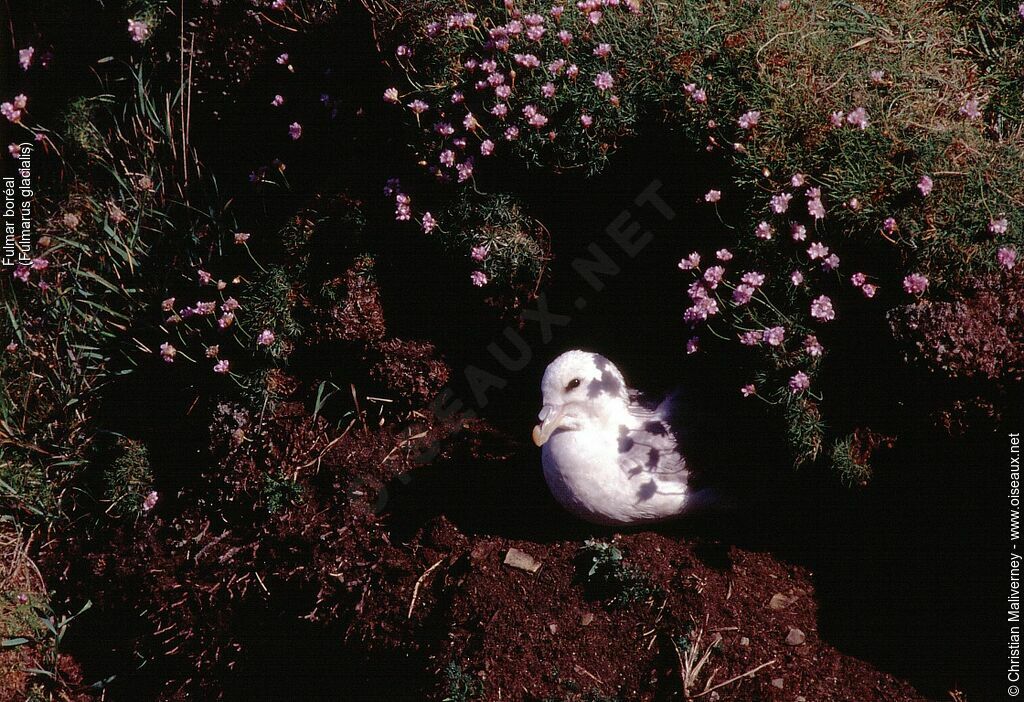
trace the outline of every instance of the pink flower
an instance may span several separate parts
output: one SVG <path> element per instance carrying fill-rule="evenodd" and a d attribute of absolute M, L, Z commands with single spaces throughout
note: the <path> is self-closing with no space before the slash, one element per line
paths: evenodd
<path fill-rule="evenodd" d="M 749 346 L 753 346 L 759 344 L 763 337 L 763 332 L 758 330 L 753 331 L 747 331 L 740 334 L 739 339 L 741 344 Z"/>
<path fill-rule="evenodd" d="M 560 30 L 557 35 L 559 40 L 564 46 L 568 46 L 572 42 L 573 38 L 573 34 L 569 31 L 565 30 Z"/>
<path fill-rule="evenodd" d="M 997 261 L 1004 269 L 1012 269 L 1015 265 L 1017 257 L 1017 250 L 1013 247 L 1001 247 L 997 253 Z"/>
<path fill-rule="evenodd" d="M 542 85 L 541 90 L 542 97 L 546 98 L 550 98 L 554 96 L 556 92 L 555 84 L 549 82 Z"/>
<path fill-rule="evenodd" d="M 481 155 L 486 156 L 490 156 L 493 152 L 495 147 L 495 143 L 489 139 L 485 139 L 480 146 L 480 151 Z"/>
<path fill-rule="evenodd" d="M 991 220 L 988 226 L 989 232 L 993 234 L 1004 234 L 1008 231 L 1009 223 L 1006 217 L 1001 217 L 997 219 Z"/>
<path fill-rule="evenodd" d="M 794 286 L 798 286 L 804 283 L 804 276 L 802 272 L 798 270 L 793 270 L 790 275 L 791 284 Z"/>
<path fill-rule="evenodd" d="M 603 16 L 603 12 L 594 10 L 588 14 L 588 20 L 595 26 L 599 24 Z"/>
<path fill-rule="evenodd" d="M 219 345 L 211 345 L 205 349 L 205 357 L 214 359 L 219 357 Z"/>
<path fill-rule="evenodd" d="M 485 286 L 488 282 L 488 276 L 482 271 L 478 271 L 471 272 L 471 281 L 473 285 L 477 287 L 481 287 Z"/>
<path fill-rule="evenodd" d="M 792 222 L 790 226 L 791 237 L 795 241 L 805 241 L 807 230 L 805 226 L 796 222 Z"/>
<path fill-rule="evenodd" d="M 815 217 L 815 219 L 820 219 L 824 218 L 826 213 L 822 201 L 818 198 L 813 198 L 809 200 L 807 205 L 808 209 L 808 213 Z"/>
<path fill-rule="evenodd" d="M 929 284 L 928 278 L 922 274 L 918 273 L 913 273 L 906 276 L 903 281 L 903 287 L 906 292 L 910 294 L 920 295 L 926 290 Z"/>
<path fill-rule="evenodd" d="M 417 115 L 421 114 L 429 109 L 429 105 L 425 102 L 417 98 L 406 106 L 413 111 Z"/>
<path fill-rule="evenodd" d="M 234 313 L 230 312 L 224 312 L 221 316 L 217 321 L 218 327 L 222 329 L 226 329 L 232 325 L 235 321 L 235 317 Z"/>
<path fill-rule="evenodd" d="M 570 64 L 566 70 L 566 75 L 569 79 L 574 80 L 578 77 L 579 73 L 579 67 L 575 64 Z"/>
<path fill-rule="evenodd" d="M 396 210 L 395 217 L 396 221 L 408 221 L 411 217 L 411 198 L 407 195 L 403 193 L 396 193 Z"/>
<path fill-rule="evenodd" d="M 142 503 L 142 508 L 143 512 L 149 512 L 155 507 L 159 498 L 157 491 L 152 491 L 147 494 Z"/>
<path fill-rule="evenodd" d="M 298 140 L 302 135 L 302 126 L 298 122 L 294 122 L 289 125 L 288 131 L 289 135 L 292 140 Z"/>
<path fill-rule="evenodd" d="M 739 284 L 734 290 L 732 294 L 732 301 L 737 305 L 741 306 L 746 304 L 751 300 L 755 290 L 752 286 L 745 284 Z"/>
<path fill-rule="evenodd" d="M 866 275 L 861 272 L 857 272 L 852 275 L 850 279 L 852 285 L 856 287 L 861 287 L 866 281 Z"/>
<path fill-rule="evenodd" d="M 864 296 L 869 299 L 874 297 L 878 289 L 878 286 L 870 283 L 866 283 L 860 288 Z"/>
<path fill-rule="evenodd" d="M 19 64 L 23 71 L 27 71 L 32 64 L 35 51 L 34 47 L 30 46 L 19 51 Z"/>
<path fill-rule="evenodd" d="M 482 262 L 489 256 L 489 245 L 485 244 L 484 245 L 474 246 L 471 250 L 471 257 L 473 261 Z"/>
<path fill-rule="evenodd" d="M 692 92 L 691 97 L 695 103 L 702 104 L 707 103 L 707 94 L 705 90 L 701 88 L 697 88 Z"/>
<path fill-rule="evenodd" d="M 808 256 L 813 260 L 822 259 L 829 255 L 829 248 L 818 242 L 813 242 L 807 250 Z"/>
<path fill-rule="evenodd" d="M 289 53 L 283 53 L 276 58 L 276 63 L 280 65 L 286 65 L 289 60 Z"/>
<path fill-rule="evenodd" d="M 22 116 L 22 112 L 20 109 L 16 109 L 10 102 L 5 102 L 0 105 L 0 114 L 12 123 L 20 123 Z"/>
<path fill-rule="evenodd" d="M 553 61 L 549 64 L 547 68 L 549 72 L 555 75 L 559 75 L 563 70 L 566 64 L 566 60 L 560 58 Z"/>
<path fill-rule="evenodd" d="M 128 20 L 128 31 L 133 41 L 137 43 L 142 43 L 149 37 L 150 31 L 148 24 L 144 21 L 132 20 Z"/>
<path fill-rule="evenodd" d="M 384 101 L 393 104 L 398 104 L 400 99 L 399 94 L 397 88 L 393 87 L 390 87 L 385 90 L 383 97 Z"/>
<path fill-rule="evenodd" d="M 864 107 L 857 107 L 846 116 L 846 123 L 865 131 L 869 125 L 869 119 L 866 111 Z"/>
<path fill-rule="evenodd" d="M 771 346 L 779 346 L 783 343 L 785 336 L 785 327 L 777 326 L 771 328 L 765 329 L 763 333 L 763 338 L 766 343 Z"/>
<path fill-rule="evenodd" d="M 29 266 L 19 265 L 15 267 L 15 268 L 12 274 L 14 277 L 22 282 L 28 282 L 30 278 L 30 270 Z"/>
<path fill-rule="evenodd" d="M 593 118 L 589 115 L 584 113 L 580 117 L 580 123 L 584 129 L 589 129 L 593 124 Z"/>
<path fill-rule="evenodd" d="M 30 267 L 34 270 L 39 271 L 47 269 L 49 266 L 48 260 L 41 258 L 33 258 L 30 263 Z"/>
<path fill-rule="evenodd" d="M 244 244 L 248 241 L 250 237 L 250 233 L 240 232 L 235 232 L 233 238 L 235 245 L 240 245 Z"/>
<path fill-rule="evenodd" d="M 741 279 L 742 283 L 746 284 L 755 289 L 760 287 L 765 282 L 765 274 L 754 271 L 744 273 Z"/>
<path fill-rule="evenodd" d="M 436 220 L 429 211 L 424 213 L 421 223 L 422 231 L 426 234 L 428 234 L 434 230 L 437 226 Z"/>
<path fill-rule="evenodd" d="M 259 334 L 257 338 L 257 344 L 260 346 L 271 346 L 275 341 L 276 337 L 273 331 L 269 329 L 264 329 Z"/>
<path fill-rule="evenodd" d="M 789 193 L 783 193 L 772 196 L 770 203 L 770 206 L 773 212 L 777 214 L 781 214 L 786 212 L 789 206 L 789 203 L 793 196 Z"/>
<path fill-rule="evenodd" d="M 686 346 L 686 353 L 689 355 L 696 353 L 699 349 L 699 342 L 700 340 L 698 336 L 693 336 L 687 341 Z"/>
<path fill-rule="evenodd" d="M 745 113 L 737 120 L 739 127 L 745 130 L 753 129 L 759 123 L 761 114 L 760 111 L 752 110 Z"/>
<path fill-rule="evenodd" d="M 283 96 L 279 95 L 275 95 L 271 102 L 272 106 L 279 107 L 284 104 L 284 100 Z"/>
<path fill-rule="evenodd" d="M 705 201 L 709 203 L 716 203 L 720 201 L 722 194 L 720 190 L 710 189 L 704 196 Z"/>
<path fill-rule="evenodd" d="M 225 374 L 229 372 L 230 368 L 230 362 L 225 359 L 220 360 L 214 365 L 213 370 L 216 373 L 221 374 Z"/>
<path fill-rule="evenodd" d="M 743 397 L 749 397 L 757 394 L 756 388 L 754 384 L 746 384 L 739 389 Z"/>
<path fill-rule="evenodd" d="M 540 61 L 534 54 L 515 54 L 514 57 L 515 62 L 526 68 L 535 68 L 540 66 Z"/>
<path fill-rule="evenodd" d="M 167 342 L 163 342 L 160 347 L 160 353 L 164 362 L 171 363 L 174 361 L 177 351 L 174 346 Z"/>
<path fill-rule="evenodd" d="M 892 217 L 887 217 L 883 222 L 883 230 L 887 233 L 891 234 L 895 232 L 898 226 L 896 220 Z"/>
<path fill-rule="evenodd" d="M 166 312 L 173 312 L 176 299 L 175 297 L 171 297 L 162 301 L 161 305 L 161 309 Z"/>
<path fill-rule="evenodd" d="M 927 175 L 922 175 L 918 182 L 917 186 L 923 197 L 924 196 L 928 196 L 932 191 L 933 187 L 933 181 L 931 177 Z"/>
<path fill-rule="evenodd" d="M 552 6 L 550 10 L 551 15 L 557 20 L 562 16 L 564 11 L 564 7 L 560 5 L 556 6 Z"/>
<path fill-rule="evenodd" d="M 197 274 L 200 284 L 208 284 L 211 282 L 212 278 L 211 274 L 208 272 L 201 269 L 197 271 Z"/>
<path fill-rule="evenodd" d="M 612 49 L 610 44 L 606 43 L 599 43 L 593 51 L 594 55 L 601 58 L 605 58 L 611 54 Z"/>
<path fill-rule="evenodd" d="M 712 266 L 706 270 L 703 277 L 711 289 L 715 289 L 724 277 L 725 269 L 721 266 Z"/>
<path fill-rule="evenodd" d="M 733 258 L 733 254 L 727 249 L 723 248 L 716 251 L 716 258 L 721 261 L 726 262 Z"/>
<path fill-rule="evenodd" d="M 594 80 L 594 86 L 603 91 L 611 89 L 614 84 L 613 76 L 608 72 L 600 72 Z"/>
<path fill-rule="evenodd" d="M 805 174 L 797 173 L 792 176 L 790 181 L 793 188 L 802 187 L 805 183 Z"/>
<path fill-rule="evenodd" d="M 829 118 L 829 122 L 832 127 L 838 128 L 843 126 L 845 118 L 845 113 L 841 111 L 835 111 L 830 113 Z"/>
<path fill-rule="evenodd" d="M 8 147 L 8 151 L 11 157 L 15 159 L 20 158 L 21 152 L 21 148 L 19 144 L 15 143 L 11 143 Z"/>
<path fill-rule="evenodd" d="M 682 270 L 691 270 L 699 267 L 701 258 L 699 254 L 694 251 L 685 258 L 680 261 L 678 267 Z"/>
<path fill-rule="evenodd" d="M 809 388 L 810 382 L 809 378 L 803 371 L 799 371 L 792 376 L 788 382 L 788 386 L 794 394 L 801 392 Z"/>
<path fill-rule="evenodd" d="M 821 321 L 831 321 L 836 317 L 831 299 L 825 295 L 821 295 L 812 301 L 810 312 L 812 317 Z"/>
<path fill-rule="evenodd" d="M 971 98 L 966 101 L 963 106 L 960 107 L 958 111 L 961 117 L 973 120 L 981 117 L 982 113 L 980 109 L 978 98 Z"/>
<path fill-rule="evenodd" d="M 878 69 L 870 71 L 869 76 L 870 80 L 873 85 L 880 85 L 884 83 L 885 79 L 885 71 L 883 70 Z"/>
<path fill-rule="evenodd" d="M 806 353 L 813 357 L 820 357 L 824 351 L 823 347 L 814 335 L 809 335 L 805 338 L 803 347 Z"/>
<path fill-rule="evenodd" d="M 822 267 L 827 273 L 835 270 L 840 266 L 840 258 L 833 252 L 822 261 Z"/>
<path fill-rule="evenodd" d="M 514 126 L 510 126 L 505 130 L 504 134 L 504 138 L 508 141 L 516 141 L 519 137 L 519 129 Z"/>
<path fill-rule="evenodd" d="M 773 233 L 773 229 L 767 222 L 763 221 L 755 227 L 755 236 L 764 240 L 771 240 Z"/>

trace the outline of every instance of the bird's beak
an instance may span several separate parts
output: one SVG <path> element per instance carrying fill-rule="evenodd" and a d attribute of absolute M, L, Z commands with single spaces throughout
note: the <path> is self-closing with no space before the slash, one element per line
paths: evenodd
<path fill-rule="evenodd" d="M 564 408 L 549 405 L 544 405 L 538 416 L 540 423 L 533 428 L 532 436 L 534 443 L 539 447 L 544 445 L 555 430 L 559 428 L 564 415 Z"/>

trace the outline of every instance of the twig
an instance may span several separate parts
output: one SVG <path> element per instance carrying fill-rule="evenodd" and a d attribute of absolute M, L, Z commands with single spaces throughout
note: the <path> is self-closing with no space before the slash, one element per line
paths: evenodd
<path fill-rule="evenodd" d="M 720 688 L 737 681 L 745 677 L 751 677 L 757 672 L 764 668 L 776 663 L 778 659 L 773 659 L 746 672 L 736 676 L 692 696 L 694 699 L 705 695 Z"/>
<path fill-rule="evenodd" d="M 421 585 L 428 576 L 443 563 L 445 559 L 442 558 L 435 563 L 422 574 L 415 583 L 413 592 L 407 615 L 407 619 L 411 619 L 418 596 Z"/>

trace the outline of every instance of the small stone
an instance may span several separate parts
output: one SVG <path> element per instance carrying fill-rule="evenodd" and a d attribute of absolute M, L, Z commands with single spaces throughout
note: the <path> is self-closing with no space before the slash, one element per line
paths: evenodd
<path fill-rule="evenodd" d="M 504 564 L 530 573 L 536 573 L 541 567 L 542 563 L 523 551 L 516 548 L 510 548 L 508 551 L 504 560 Z"/>
<path fill-rule="evenodd" d="M 776 611 L 784 609 L 797 600 L 799 598 L 794 595 L 788 595 L 781 593 L 776 593 L 771 598 L 769 602 L 769 608 Z"/>
<path fill-rule="evenodd" d="M 797 628 L 791 628 L 788 633 L 786 639 L 786 643 L 791 646 L 798 646 L 804 644 L 806 640 L 806 636 L 804 632 Z"/>
<path fill-rule="evenodd" d="M 783 678 L 776 678 L 771 681 L 771 684 L 778 689 L 783 689 L 784 685 L 784 681 Z"/>
<path fill-rule="evenodd" d="M 594 614 L 587 612 L 582 615 L 581 620 L 581 626 L 588 626 L 592 623 L 594 619 Z"/>
<path fill-rule="evenodd" d="M 558 625 L 555 623 L 550 623 L 548 626 L 549 630 L 551 634 L 556 634 L 558 630 Z"/>
<path fill-rule="evenodd" d="M 797 696 L 795 700 L 795 702 L 806 702 L 806 698 L 803 696 Z"/>
<path fill-rule="evenodd" d="M 741 637 L 738 643 L 742 646 L 749 646 L 750 644 L 750 639 L 747 637 Z"/>

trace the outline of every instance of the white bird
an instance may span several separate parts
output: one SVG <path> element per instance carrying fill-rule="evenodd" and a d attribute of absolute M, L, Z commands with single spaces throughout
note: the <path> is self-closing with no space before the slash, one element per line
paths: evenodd
<path fill-rule="evenodd" d="M 628 388 L 620 371 L 606 358 L 596 353 L 574 350 L 562 354 L 548 365 L 542 380 L 543 407 L 538 416 L 540 423 L 533 429 L 533 440 L 542 449 L 543 475 L 556 500 L 571 513 L 587 521 L 605 525 L 626 525 L 670 519 L 715 501 L 709 489 L 693 491 L 690 485 L 690 473 L 670 424 L 671 397 L 652 410 L 640 403 L 639 393 Z"/>

